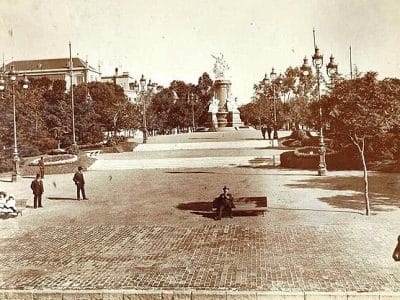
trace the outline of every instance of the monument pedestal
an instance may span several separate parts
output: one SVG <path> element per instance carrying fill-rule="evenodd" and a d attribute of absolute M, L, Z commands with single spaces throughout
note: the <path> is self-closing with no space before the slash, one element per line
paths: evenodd
<path fill-rule="evenodd" d="M 217 126 L 218 128 L 218 123 L 217 114 L 213 112 L 209 112 L 208 114 L 208 118 L 206 124 L 205 124 L 208 129 L 209 127 L 209 131 L 216 131 Z"/>
<path fill-rule="evenodd" d="M 223 127 L 227 127 L 228 125 L 228 112 L 224 111 L 220 111 L 216 113 L 216 117 L 218 122 L 218 128 Z"/>
<path fill-rule="evenodd" d="M 244 124 L 241 120 L 240 116 L 240 112 L 232 111 L 228 113 L 228 126 L 231 127 L 239 127 L 244 126 Z"/>

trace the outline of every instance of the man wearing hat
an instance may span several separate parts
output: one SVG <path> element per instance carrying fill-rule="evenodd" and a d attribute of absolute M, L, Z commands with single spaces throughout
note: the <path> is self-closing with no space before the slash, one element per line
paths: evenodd
<path fill-rule="evenodd" d="M 42 205 L 41 199 L 42 201 L 42 195 L 44 191 L 43 183 L 41 179 L 41 175 L 39 174 L 37 174 L 35 180 L 33 180 L 31 184 L 31 188 L 33 192 L 34 198 L 34 208 L 40 208 L 44 207 Z"/>
<path fill-rule="evenodd" d="M 80 166 L 79 165 L 78 170 L 74 175 L 73 180 L 74 181 L 77 188 L 77 200 L 80 200 L 80 194 L 82 194 L 83 200 L 88 200 L 88 198 L 86 198 L 84 186 L 85 184 L 85 182 L 82 170 L 84 169 Z"/>
<path fill-rule="evenodd" d="M 217 208 L 216 213 L 215 220 L 221 220 L 224 211 L 225 209 L 228 213 L 230 218 L 233 218 L 232 213 L 232 208 L 235 208 L 233 201 L 233 196 L 229 192 L 229 188 L 225 186 L 223 188 L 223 193 L 219 195 L 219 197 L 214 200 L 213 205 L 213 206 Z"/>

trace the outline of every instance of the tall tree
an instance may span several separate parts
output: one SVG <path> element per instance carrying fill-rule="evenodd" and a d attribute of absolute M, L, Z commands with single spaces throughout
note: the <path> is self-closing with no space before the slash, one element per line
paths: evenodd
<path fill-rule="evenodd" d="M 366 214 L 370 215 L 370 207 L 367 162 L 365 156 L 366 143 L 372 138 L 378 139 L 385 133 L 391 129 L 399 120 L 400 85 L 398 81 L 391 80 L 377 81 L 377 73 L 369 72 L 363 76 L 355 79 L 342 81 L 336 84 L 332 90 L 331 94 L 323 99 L 324 109 L 327 113 L 327 121 L 333 131 L 339 136 L 344 135 L 348 137 L 358 150 L 363 169 L 364 187 L 364 194 L 366 210 Z"/>

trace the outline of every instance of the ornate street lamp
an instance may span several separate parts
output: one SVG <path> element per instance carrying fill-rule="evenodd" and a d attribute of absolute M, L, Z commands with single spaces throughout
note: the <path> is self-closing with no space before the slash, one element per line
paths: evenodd
<path fill-rule="evenodd" d="M 319 108 L 320 130 L 320 143 L 319 141 L 320 151 L 319 149 L 320 159 L 318 169 L 318 175 L 321 176 L 325 176 L 327 172 L 325 156 L 326 150 L 323 133 L 323 125 L 322 108 L 321 104 L 320 85 L 320 71 L 322 67 L 323 63 L 323 56 L 320 52 L 318 47 L 316 45 L 315 47 L 315 51 L 312 57 L 313 64 L 316 69 L 317 73 L 317 80 L 318 96 Z"/>
<path fill-rule="evenodd" d="M 326 69 L 327 74 L 331 79 L 333 81 L 338 72 L 338 67 L 337 63 L 334 62 L 334 58 L 332 54 L 331 54 L 330 58 L 330 62 L 327 64 Z"/>
<path fill-rule="evenodd" d="M 144 96 L 146 83 L 146 78 L 145 80 L 143 73 L 140 80 L 140 100 L 143 101 L 143 143 L 146 144 L 147 142 L 147 128 L 146 109 L 146 97 Z M 149 80 L 149 84 L 148 87 L 151 86 L 151 80 Z"/>
<path fill-rule="evenodd" d="M 300 67 L 301 75 L 303 79 L 304 83 L 304 96 L 306 96 L 306 84 L 307 84 L 306 80 L 311 74 L 311 67 L 308 63 L 308 61 L 307 57 L 304 57 L 302 66 Z"/>
<path fill-rule="evenodd" d="M 194 107 L 195 103 L 197 99 L 197 96 L 192 92 L 188 92 L 187 97 L 187 101 L 190 105 L 191 103 L 192 115 L 192 129 L 194 132 L 195 128 L 195 124 Z"/>
<path fill-rule="evenodd" d="M 16 74 L 13 64 L 10 70 L 7 75 L 10 80 L 11 84 L 11 89 L 13 104 L 13 130 L 14 138 L 13 157 L 13 161 L 12 182 L 17 181 L 17 178 L 20 173 L 19 170 L 19 164 L 20 160 L 19 156 L 17 140 L 17 132 L 16 113 L 16 109 L 15 88 L 15 84 L 17 80 L 17 72 Z M 0 92 L 4 92 L 6 87 L 5 81 L 2 74 L 0 77 Z M 26 91 L 29 87 L 29 81 L 25 74 L 22 83 L 22 88 Z"/>
<path fill-rule="evenodd" d="M 270 77 L 273 88 L 273 116 L 274 120 L 273 127 L 274 131 L 273 135 L 273 139 L 276 140 L 278 139 L 277 126 L 276 106 L 276 91 L 275 87 L 276 83 L 277 75 L 274 68 L 272 68 L 272 70 L 270 74 Z"/>

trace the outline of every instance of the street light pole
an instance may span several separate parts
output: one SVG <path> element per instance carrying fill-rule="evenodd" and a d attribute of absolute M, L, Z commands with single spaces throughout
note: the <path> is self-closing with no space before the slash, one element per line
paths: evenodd
<path fill-rule="evenodd" d="M 195 128 L 195 122 L 194 111 L 194 107 L 195 95 L 191 92 L 189 93 L 188 91 L 188 103 L 189 101 L 191 105 L 192 115 L 192 129 L 194 132 Z"/>
<path fill-rule="evenodd" d="M 73 63 L 71 51 L 71 42 L 69 42 L 69 51 L 70 57 L 69 62 L 70 80 L 71 98 L 72 118 L 72 125 L 73 145 L 73 150 L 76 151 L 77 149 L 76 139 L 75 130 L 75 123 L 74 104 L 74 97 L 73 78 Z"/>
<path fill-rule="evenodd" d="M 13 155 L 12 166 L 13 164 L 12 173 L 12 182 L 16 182 L 18 177 L 20 173 L 20 168 L 19 163 L 20 161 L 18 149 L 17 134 L 16 110 L 15 86 L 17 79 L 17 72 L 16 74 L 13 64 L 9 73 L 8 73 L 11 83 L 11 90 L 13 105 L 13 136 L 14 140 Z M 29 84 L 29 80 L 27 78 L 25 74 L 24 77 L 22 86 L 24 90 L 28 89 Z M 2 93 L 5 89 L 5 82 L 2 75 L 0 78 L 0 90 Z M 4 67 L 3 70 L 4 72 Z"/>
<path fill-rule="evenodd" d="M 19 162 L 20 160 L 18 151 L 17 140 L 17 133 L 16 114 L 16 109 L 15 90 L 14 83 L 12 83 L 12 90 L 13 110 L 13 121 L 14 141 L 13 161 L 13 163 L 12 182 L 13 182 L 17 181 L 17 176 L 20 174 L 19 169 Z"/>
<path fill-rule="evenodd" d="M 140 91 L 140 100 L 143 101 L 143 142 L 145 145 L 147 142 L 147 129 L 146 110 L 146 105 L 145 92 L 146 78 L 145 80 L 143 73 L 140 80 L 140 86 L 141 90 Z"/>
<path fill-rule="evenodd" d="M 318 175 L 321 176 L 325 176 L 327 172 L 325 155 L 326 153 L 326 149 L 324 141 L 323 130 L 323 121 L 321 101 L 320 88 L 320 70 L 323 64 L 323 56 L 319 51 L 319 49 L 316 45 L 314 54 L 312 57 L 313 65 L 315 66 L 317 73 L 317 80 L 318 96 L 319 108 L 320 130 L 320 139 L 319 143 L 320 149 L 319 148 L 320 159 L 318 169 Z"/>
<path fill-rule="evenodd" d="M 273 127 L 274 131 L 273 135 L 273 139 L 276 140 L 278 139 L 277 127 L 277 123 L 276 106 L 276 95 L 275 86 L 276 74 L 274 68 L 273 67 L 272 70 L 270 74 L 270 77 L 273 88 L 273 114 L 274 122 Z"/>

